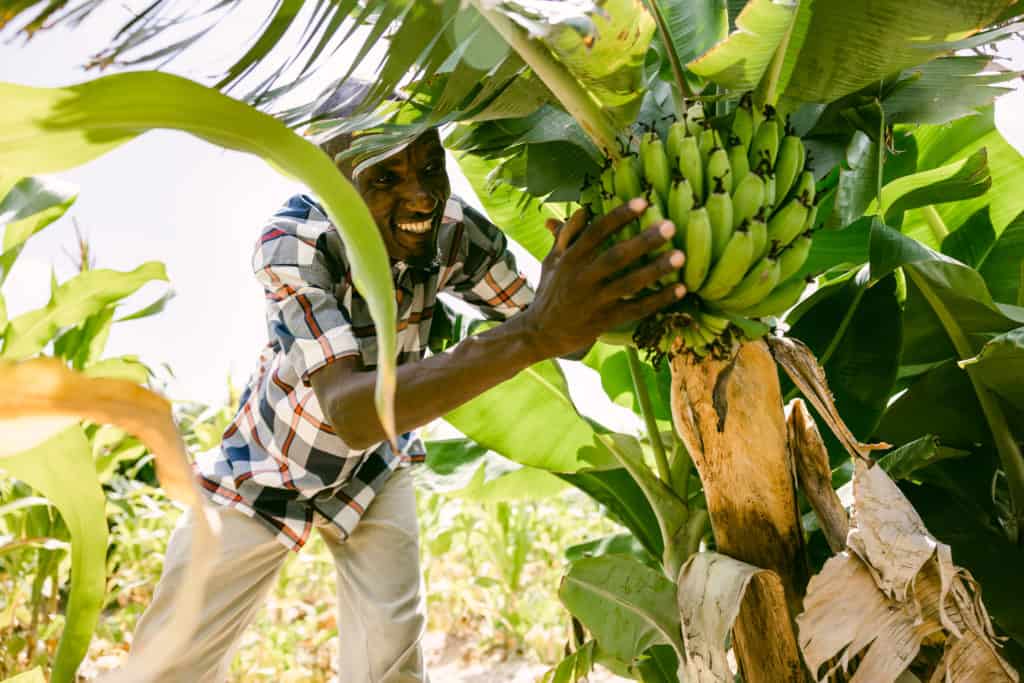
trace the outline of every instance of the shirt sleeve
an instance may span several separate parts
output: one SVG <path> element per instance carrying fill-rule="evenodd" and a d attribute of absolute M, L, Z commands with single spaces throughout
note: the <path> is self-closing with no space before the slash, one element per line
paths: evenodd
<path fill-rule="evenodd" d="M 534 293 L 524 277 L 519 273 L 513 253 L 509 250 L 506 236 L 480 213 L 471 207 L 462 205 L 463 219 L 459 243 L 454 246 L 458 256 L 456 269 L 443 290 L 451 293 L 477 308 L 486 318 L 503 320 L 523 310 L 533 301 Z"/>
<path fill-rule="evenodd" d="M 331 260 L 325 250 L 324 233 L 333 229 L 328 222 L 300 222 L 288 219 L 275 219 L 264 230 L 257 244 L 253 258 L 253 268 L 257 279 L 264 288 L 267 306 L 268 330 L 272 341 L 280 344 L 284 353 L 284 363 L 308 386 L 310 374 L 340 358 L 359 355 L 359 348 L 352 326 L 351 317 L 339 300 L 345 280 L 329 267 Z"/>

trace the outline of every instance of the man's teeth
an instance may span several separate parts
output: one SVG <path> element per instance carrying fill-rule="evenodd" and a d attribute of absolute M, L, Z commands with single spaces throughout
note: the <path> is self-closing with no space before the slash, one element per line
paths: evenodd
<path fill-rule="evenodd" d="M 425 221 L 406 223 L 397 223 L 398 227 L 402 230 L 417 233 L 424 233 L 430 230 L 432 225 L 432 220 L 425 220 Z"/>

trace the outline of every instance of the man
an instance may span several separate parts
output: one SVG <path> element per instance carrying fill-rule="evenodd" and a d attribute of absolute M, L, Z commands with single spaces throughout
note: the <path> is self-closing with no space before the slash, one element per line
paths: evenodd
<path fill-rule="evenodd" d="M 316 526 L 336 561 L 340 642 L 339 681 L 346 683 L 410 683 L 426 681 L 420 642 L 425 626 L 414 496 L 408 465 L 424 458 L 423 444 L 409 432 L 439 417 L 535 363 L 588 348 L 600 333 L 671 304 L 685 293 L 681 285 L 643 296 L 638 293 L 683 263 L 683 253 L 673 250 L 644 265 L 643 257 L 669 240 L 675 228 L 666 221 L 602 253 L 606 238 L 641 214 L 647 203 L 640 197 L 600 218 L 578 211 L 564 224 L 549 224 L 556 237 L 535 294 L 518 272 L 501 231 L 450 194 L 443 147 L 432 129 L 404 148 L 357 169 L 338 162 L 368 205 L 391 259 L 398 309 L 399 362 L 395 408 L 399 453 L 388 444 L 374 408 L 376 337 L 365 301 L 352 286 L 344 244 L 316 201 L 304 195 L 293 197 L 265 226 L 253 257 L 254 272 L 266 291 L 269 340 L 219 450 L 201 454 L 195 463 L 200 482 L 213 502 L 223 506 L 222 554 L 204 597 L 206 608 L 189 658 L 161 677 L 162 681 L 223 681 L 235 644 L 262 604 L 289 550 L 299 551 Z M 447 292 L 477 307 L 485 316 L 508 321 L 462 342 L 446 352 L 424 358 L 437 292 Z M 190 521 L 186 515 L 169 541 L 163 574 L 150 607 L 139 622 L 133 646 L 143 657 L 171 612 L 188 556 Z M 323 146 L 334 159 L 350 140 L 339 137 Z"/>

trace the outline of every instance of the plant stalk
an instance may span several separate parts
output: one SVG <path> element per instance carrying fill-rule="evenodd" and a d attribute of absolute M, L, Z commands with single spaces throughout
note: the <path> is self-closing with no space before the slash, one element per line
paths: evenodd
<path fill-rule="evenodd" d="M 647 388 L 642 376 L 641 365 L 636 349 L 630 346 L 626 350 L 629 368 L 631 376 L 644 419 L 654 454 L 659 476 L 665 484 L 674 489 L 671 472 L 655 417 Z"/>
<path fill-rule="evenodd" d="M 667 49 L 669 61 L 672 68 L 673 76 L 677 87 L 673 92 L 673 98 L 677 115 L 681 117 L 685 112 L 684 97 L 693 97 L 694 94 L 686 81 L 682 65 L 675 51 L 664 17 L 657 4 L 652 0 L 645 0 L 645 5 L 655 20 L 658 30 Z"/>
<path fill-rule="evenodd" d="M 965 368 L 993 436 L 1008 484 L 1012 514 L 1017 532 L 1010 542 L 1019 543 L 1019 530 L 1024 524 L 1024 455 L 1010 430 L 1004 411 L 990 391 L 980 382 L 971 366 Z M 905 268 L 905 272 L 914 282 L 937 315 L 952 343 L 961 361 L 975 356 L 974 349 L 950 312 L 912 266 Z"/>
<path fill-rule="evenodd" d="M 620 156 L 616 139 L 616 131 L 610 119 L 591 95 L 569 71 L 540 41 L 531 39 L 523 29 L 499 12 L 485 8 L 482 0 L 471 0 L 471 3 L 490 25 L 499 33 L 558 99 L 559 101 L 606 156 L 615 159 Z"/>
<path fill-rule="evenodd" d="M 921 208 L 922 213 L 936 239 L 940 245 L 950 232 L 944 221 L 933 205 L 927 205 Z"/>

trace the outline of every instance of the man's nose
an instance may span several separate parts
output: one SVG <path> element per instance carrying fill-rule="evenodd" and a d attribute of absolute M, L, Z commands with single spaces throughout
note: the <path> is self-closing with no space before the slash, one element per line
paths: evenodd
<path fill-rule="evenodd" d="M 433 211 L 436 207 L 437 203 L 437 199 L 425 191 L 421 186 L 418 185 L 409 189 L 404 198 L 406 207 L 410 211 L 421 213 L 427 213 Z"/>

